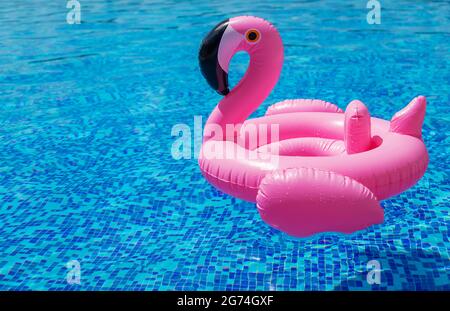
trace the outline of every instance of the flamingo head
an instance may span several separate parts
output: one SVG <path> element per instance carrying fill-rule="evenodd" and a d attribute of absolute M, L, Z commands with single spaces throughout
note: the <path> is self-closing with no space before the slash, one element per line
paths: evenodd
<path fill-rule="evenodd" d="M 232 57 L 239 51 L 244 51 L 248 53 L 251 59 L 256 54 L 261 54 L 265 53 L 265 59 L 271 60 L 271 53 L 281 48 L 281 56 L 282 54 L 282 46 L 281 39 L 277 30 L 268 22 L 261 18 L 250 16 L 241 16 L 225 20 L 214 27 L 206 36 L 202 42 L 199 53 L 199 62 L 202 73 L 210 86 L 222 95 L 226 95 L 230 92 L 228 81 L 228 67 Z"/>

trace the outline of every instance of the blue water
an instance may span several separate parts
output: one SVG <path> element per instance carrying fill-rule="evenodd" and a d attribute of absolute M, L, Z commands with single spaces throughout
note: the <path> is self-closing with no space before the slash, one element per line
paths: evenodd
<path fill-rule="evenodd" d="M 238 1 L 120 1 L 81 0 L 81 24 L 67 25 L 65 1 L 2 1 L 0 12 L 0 290 L 230 290 L 338 290 L 355 289 L 378 290 L 450 290 L 449 230 L 450 155 L 450 3 L 446 1 L 382 1 L 381 25 L 369 25 L 366 21 L 366 1 Z M 260 218 L 254 205 L 228 196 L 211 187 L 202 177 L 195 159 L 173 160 L 171 128 L 178 123 L 184 123 L 193 128 L 194 116 L 206 118 L 220 98 L 207 85 L 198 69 L 197 54 L 201 39 L 218 21 L 245 13 L 267 18 L 279 29 L 285 45 L 285 62 L 280 81 L 271 95 L 255 114 L 263 114 L 270 104 L 288 98 L 318 98 L 337 103 L 342 109 L 353 99 L 362 99 L 374 116 L 388 119 L 418 94 L 427 95 L 428 105 L 423 135 L 430 154 L 429 170 L 415 187 L 382 203 L 386 222 L 351 235 L 324 234 L 305 239 L 294 239 L 268 227 Z M 371 260 L 378 260 L 381 266 L 381 284 L 368 285 L 366 264 Z M 232 84 L 245 72 L 248 57 L 238 54 L 230 66 Z M 65 265 L 72 260 L 78 261 L 81 274 Z"/>

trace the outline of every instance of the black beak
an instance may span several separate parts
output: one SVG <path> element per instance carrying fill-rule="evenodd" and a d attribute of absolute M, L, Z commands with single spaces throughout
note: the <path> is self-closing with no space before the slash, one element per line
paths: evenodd
<path fill-rule="evenodd" d="M 228 74 L 220 66 L 218 58 L 218 53 L 219 47 L 222 37 L 229 22 L 228 19 L 218 24 L 212 31 L 211 30 L 203 40 L 199 53 L 199 62 L 202 73 L 210 86 L 222 95 L 226 95 L 229 93 L 228 82 Z"/>

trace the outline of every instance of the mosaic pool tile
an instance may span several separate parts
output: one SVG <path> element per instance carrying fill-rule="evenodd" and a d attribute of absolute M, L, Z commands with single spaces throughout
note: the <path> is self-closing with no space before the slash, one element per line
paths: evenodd
<path fill-rule="evenodd" d="M 0 290 L 397 290 L 450 290 L 449 230 L 450 79 L 449 2 L 382 1 L 382 24 L 367 25 L 366 1 L 260 1 L 258 6 L 240 1 L 82 1 L 82 24 L 67 25 L 65 2 L 37 1 L 5 1 L 0 9 L 0 40 Z M 228 196 L 210 186 L 201 175 L 195 158 L 174 161 L 170 152 L 173 141 L 170 128 L 179 122 L 193 128 L 194 116 L 202 116 L 204 121 L 219 98 L 205 83 L 198 69 L 197 51 L 203 35 L 224 18 L 243 14 L 257 15 L 272 21 L 280 31 L 285 44 L 285 63 L 279 83 L 272 94 L 256 113 L 262 114 L 271 103 L 287 98 L 319 98 L 336 103 L 342 108 L 355 97 L 366 103 L 373 116 L 388 119 L 418 94 L 427 95 L 428 103 L 423 135 L 430 154 L 430 163 L 427 173 L 417 185 L 402 194 L 382 202 L 386 222 L 351 235 L 323 234 L 306 239 L 294 239 L 268 227 L 260 218 L 254 205 Z M 245 71 L 247 58 L 238 54 L 230 66 L 230 80 L 234 84 Z M 377 259 L 381 266 L 381 284 L 367 283 L 367 262 Z M 72 260 L 78 261 L 81 269 L 80 284 L 71 284 L 66 280 L 72 270 L 65 265 Z"/>

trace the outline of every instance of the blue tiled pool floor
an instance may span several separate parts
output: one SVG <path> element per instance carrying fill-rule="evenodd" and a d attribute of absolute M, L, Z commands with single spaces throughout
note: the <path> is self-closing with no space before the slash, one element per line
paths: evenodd
<path fill-rule="evenodd" d="M 366 1 L 260 1 L 258 6 L 240 1 L 82 1 L 82 24 L 67 25 L 65 3 L 35 0 L 4 2 L 0 9 L 0 43 L 0 251 L 0 290 L 361 290 L 449 290 L 450 173 L 448 157 L 450 153 L 450 58 L 450 3 L 443 2 L 382 1 L 382 21 L 380 25 L 367 25 Z M 194 116 L 206 118 L 220 98 L 207 86 L 198 69 L 197 56 L 200 39 L 218 22 L 228 17 L 245 14 L 257 15 L 272 21 L 281 33 L 285 46 L 285 63 L 279 84 L 257 113 L 261 115 L 270 104 L 288 98 L 318 98 L 337 103 L 343 109 L 353 98 L 362 100 L 374 116 L 388 119 L 418 94 L 427 95 L 428 105 L 423 134 L 430 156 L 429 170 L 415 187 L 382 203 L 386 222 L 351 235 L 324 234 L 305 239 L 291 238 L 265 225 L 253 204 L 237 200 L 214 189 L 201 176 L 196 159 L 174 160 L 170 152 L 172 142 L 171 127 L 180 122 L 193 127 Z M 245 71 L 247 57 L 238 54 L 230 66 L 230 79 L 234 84 Z M 367 262 L 377 260 L 381 266 L 381 284 L 367 283 Z M 80 264 L 79 284 L 73 282 L 74 268 L 65 266 L 71 260 Z"/>

